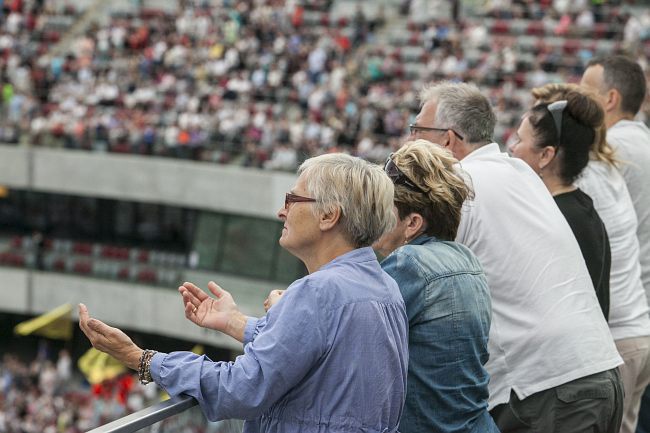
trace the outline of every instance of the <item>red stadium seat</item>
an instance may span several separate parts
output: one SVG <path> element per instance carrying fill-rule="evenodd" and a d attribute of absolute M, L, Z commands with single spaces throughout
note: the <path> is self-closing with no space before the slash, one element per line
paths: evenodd
<path fill-rule="evenodd" d="M 74 263 L 73 267 L 73 271 L 74 273 L 83 274 L 90 274 L 92 270 L 92 263 L 86 260 L 79 260 Z"/>
<path fill-rule="evenodd" d="M 508 21 L 502 20 L 498 20 L 494 22 L 494 23 L 491 30 L 493 34 L 508 34 L 510 31 L 510 25 Z"/>
<path fill-rule="evenodd" d="M 20 236 L 13 236 L 11 240 L 11 247 L 14 248 L 22 248 L 23 246 L 23 238 Z"/>

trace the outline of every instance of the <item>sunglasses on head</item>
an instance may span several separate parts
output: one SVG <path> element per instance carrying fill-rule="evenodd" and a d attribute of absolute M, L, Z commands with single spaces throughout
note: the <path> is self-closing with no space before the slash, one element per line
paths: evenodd
<path fill-rule="evenodd" d="M 397 166 L 392 159 L 393 153 L 387 159 L 384 168 L 384 170 L 391 180 L 395 185 L 402 185 L 414 191 L 419 193 L 426 194 L 425 192 L 406 176 Z"/>
<path fill-rule="evenodd" d="M 567 100 L 562 100 L 551 103 L 547 107 L 547 109 L 551 115 L 556 129 L 557 142 L 557 146 L 561 145 L 560 144 L 562 127 L 563 114 L 566 107 L 568 103 Z"/>

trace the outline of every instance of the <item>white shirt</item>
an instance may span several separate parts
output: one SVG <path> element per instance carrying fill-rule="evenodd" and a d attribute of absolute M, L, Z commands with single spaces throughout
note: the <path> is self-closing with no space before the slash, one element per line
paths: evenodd
<path fill-rule="evenodd" d="M 611 250 L 610 293 L 610 302 L 609 325 L 613 338 L 617 340 L 650 335 L 650 324 L 649 309 L 641 278 L 641 270 L 639 262 L 639 243 L 636 235 L 637 229 L 637 219 L 631 199 L 623 177 L 614 167 L 599 161 L 590 161 L 576 184 L 592 198 L 595 208 L 604 224 L 608 234 Z"/>
<path fill-rule="evenodd" d="M 641 122 L 621 120 L 607 130 L 607 141 L 617 151 L 617 155 L 623 162 L 619 169 L 624 178 L 635 209 L 638 223 L 637 234 L 640 250 L 641 277 L 648 300 L 650 301 L 650 130 Z"/>
<path fill-rule="evenodd" d="M 509 401 L 511 389 L 521 399 L 579 378 L 614 368 L 622 363 L 598 303 L 592 283 L 575 237 L 542 181 L 525 162 L 501 153 L 497 144 L 493 143 L 476 150 L 462 160 L 461 165 L 471 176 L 476 197 L 465 204 L 456 241 L 466 245 L 477 255 L 483 266 L 491 291 L 493 314 L 488 346 L 490 357 L 486 367 L 491 376 L 489 408 Z"/>

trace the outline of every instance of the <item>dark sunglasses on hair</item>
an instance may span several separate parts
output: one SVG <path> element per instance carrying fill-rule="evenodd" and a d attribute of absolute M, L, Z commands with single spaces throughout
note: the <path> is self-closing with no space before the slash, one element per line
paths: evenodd
<path fill-rule="evenodd" d="M 284 209 L 288 209 L 290 204 L 292 203 L 301 202 L 316 202 L 316 199 L 297 195 L 292 193 L 286 193 L 285 196 Z"/>
<path fill-rule="evenodd" d="M 392 159 L 393 153 L 387 159 L 384 168 L 384 170 L 391 180 L 395 185 L 402 185 L 414 191 L 419 193 L 426 194 L 425 192 L 406 176 L 397 166 Z"/>
<path fill-rule="evenodd" d="M 547 109 L 551 115 L 556 129 L 557 143 L 556 147 L 560 145 L 562 127 L 563 113 L 567 105 L 567 100 L 562 100 L 551 103 L 547 107 Z"/>

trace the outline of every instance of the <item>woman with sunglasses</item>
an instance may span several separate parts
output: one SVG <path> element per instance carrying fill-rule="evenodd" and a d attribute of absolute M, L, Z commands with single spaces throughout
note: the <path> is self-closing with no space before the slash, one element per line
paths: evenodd
<path fill-rule="evenodd" d="M 612 160 L 612 154 L 606 147 L 601 150 L 596 148 L 604 137 L 604 131 L 599 129 L 604 123 L 604 114 L 597 102 L 579 90 L 578 86 L 561 85 L 553 85 L 533 90 L 533 95 L 548 94 L 553 88 L 563 96 L 541 101 L 525 114 L 515 135 L 515 141 L 509 145 L 512 155 L 525 161 L 540 177 L 548 189 L 570 226 L 577 240 L 590 275 L 600 306 L 605 318 L 609 318 L 610 300 L 610 281 L 611 251 L 607 232 L 590 196 L 577 187 L 575 182 L 588 164 L 591 155 L 603 161 Z"/>
<path fill-rule="evenodd" d="M 477 259 L 469 249 L 454 241 L 460 220 L 462 204 L 472 194 L 456 161 L 449 152 L 425 140 L 407 143 L 387 160 L 385 170 L 395 185 L 394 205 L 398 220 L 396 227 L 372 246 L 385 257 L 381 267 L 395 279 L 404 298 L 409 322 L 409 359 L 407 397 L 399 428 L 402 433 L 428 432 L 499 432 L 487 410 L 489 376 L 484 367 L 488 359 L 487 343 L 491 320 L 491 303 L 487 282 Z"/>
<path fill-rule="evenodd" d="M 579 170 L 574 174 L 575 185 L 566 183 L 569 191 L 578 187 L 593 200 L 593 207 L 600 217 L 606 229 L 611 247 L 611 267 L 609 280 L 610 300 L 608 323 L 611 333 L 624 364 L 618 367 L 625 392 L 622 408 L 623 413 L 620 433 L 634 433 L 642 393 L 650 381 L 650 325 L 649 310 L 640 275 L 639 246 L 636 235 L 637 221 L 632 201 L 623 178 L 616 168 L 617 163 L 612 151 L 605 141 L 606 129 L 603 112 L 595 97 L 575 86 L 555 84 L 532 90 L 537 102 L 523 122 L 519 131 L 520 139 L 535 145 L 524 159 L 541 175 L 545 183 L 553 170 L 558 170 L 578 167 L 578 160 L 583 170 Z M 532 113 L 553 110 L 553 103 L 559 100 L 566 100 L 566 107 L 555 115 L 557 120 L 550 122 L 536 122 Z M 582 218 L 575 223 L 584 230 L 589 222 L 588 218 Z M 527 117 L 531 128 L 529 134 L 522 130 Z M 521 154 L 518 147 L 517 143 L 514 154 Z"/>

